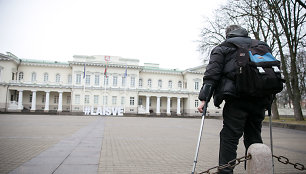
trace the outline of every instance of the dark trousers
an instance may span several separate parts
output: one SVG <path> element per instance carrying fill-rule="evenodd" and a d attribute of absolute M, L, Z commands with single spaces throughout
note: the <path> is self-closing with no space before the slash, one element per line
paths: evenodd
<path fill-rule="evenodd" d="M 256 143 L 262 143 L 261 133 L 262 123 L 265 116 L 265 105 L 257 99 L 256 100 L 231 98 L 226 100 L 225 105 L 223 111 L 223 128 L 220 133 L 220 138 L 219 161 L 219 165 L 223 165 L 228 163 L 230 161 L 237 158 L 237 146 L 242 135 L 243 135 L 246 151 L 251 144 Z M 233 174 L 233 168 L 225 168 L 227 169 L 220 170 L 219 174 Z"/>

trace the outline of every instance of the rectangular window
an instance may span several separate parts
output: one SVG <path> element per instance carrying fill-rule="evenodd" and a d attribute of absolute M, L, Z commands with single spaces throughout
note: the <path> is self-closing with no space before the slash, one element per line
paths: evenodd
<path fill-rule="evenodd" d="M 121 97 L 121 105 L 124 105 L 125 104 L 124 99 L 125 101 L 125 97 Z"/>
<path fill-rule="evenodd" d="M 29 98 L 29 102 L 32 102 L 32 94 L 30 94 Z"/>
<path fill-rule="evenodd" d="M 143 102 L 142 98 L 139 98 L 138 105 L 142 105 L 143 103 Z"/>
<path fill-rule="evenodd" d="M 103 96 L 103 105 L 107 105 L 107 96 Z"/>
<path fill-rule="evenodd" d="M 122 79 L 122 87 L 125 87 L 126 85 L 126 77 L 123 76 Z"/>
<path fill-rule="evenodd" d="M 158 80 L 158 87 L 161 88 L 162 88 L 162 80 Z"/>
<path fill-rule="evenodd" d="M 99 104 L 99 95 L 94 95 L 94 104 Z"/>
<path fill-rule="evenodd" d="M 199 82 L 195 82 L 195 90 L 199 90 Z"/>
<path fill-rule="evenodd" d="M 113 86 L 116 87 L 117 85 L 117 76 L 114 76 L 113 79 Z"/>
<path fill-rule="evenodd" d="M 72 82 L 72 75 L 68 75 L 68 84 L 71 84 Z"/>
<path fill-rule="evenodd" d="M 195 107 L 197 108 L 199 105 L 199 100 L 195 100 Z"/>
<path fill-rule="evenodd" d="M 42 103 L 45 103 L 45 96 L 42 96 Z"/>
<path fill-rule="evenodd" d="M 86 77 L 85 81 L 86 85 L 90 85 L 90 75 L 86 75 Z"/>
<path fill-rule="evenodd" d="M 76 74 L 76 84 L 81 84 L 81 74 Z"/>
<path fill-rule="evenodd" d="M 60 75 L 58 74 L 56 74 L 56 81 L 55 79 L 56 83 L 58 83 L 60 82 Z"/>
<path fill-rule="evenodd" d="M 48 73 L 44 73 L 44 82 L 48 82 Z"/>
<path fill-rule="evenodd" d="M 34 72 L 33 71 L 31 81 L 34 82 L 36 81 L 36 73 Z"/>
<path fill-rule="evenodd" d="M 104 85 L 107 86 L 108 84 L 108 78 L 104 76 Z"/>
<path fill-rule="evenodd" d="M 131 77 L 131 87 L 135 87 L 135 77 Z"/>
<path fill-rule="evenodd" d="M 142 79 L 139 79 L 139 87 L 142 87 L 143 86 L 143 82 Z"/>
<path fill-rule="evenodd" d="M 54 96 L 54 104 L 57 104 L 59 100 L 59 96 Z"/>
<path fill-rule="evenodd" d="M 117 101 L 117 96 L 112 96 L 112 105 L 116 105 Z"/>
<path fill-rule="evenodd" d="M 75 104 L 80 104 L 80 95 L 75 95 Z"/>
<path fill-rule="evenodd" d="M 85 96 L 84 100 L 85 104 L 89 104 L 89 95 L 85 95 Z"/>
<path fill-rule="evenodd" d="M 130 97 L 130 105 L 133 106 L 135 101 L 134 102 L 134 97 Z"/>
<path fill-rule="evenodd" d="M 99 77 L 99 75 L 95 75 L 95 85 L 98 86 L 99 86 L 100 75 Z"/>

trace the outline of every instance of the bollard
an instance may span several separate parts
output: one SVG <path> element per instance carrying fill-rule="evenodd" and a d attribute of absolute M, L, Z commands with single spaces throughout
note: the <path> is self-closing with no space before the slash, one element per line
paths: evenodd
<path fill-rule="evenodd" d="M 255 143 L 256 144 L 252 144 L 248 149 L 247 155 L 248 154 L 250 154 L 252 156 L 251 160 L 248 160 L 247 163 L 247 174 L 273 174 L 272 165 L 272 156 L 270 148 L 266 145 L 265 144 Z"/>

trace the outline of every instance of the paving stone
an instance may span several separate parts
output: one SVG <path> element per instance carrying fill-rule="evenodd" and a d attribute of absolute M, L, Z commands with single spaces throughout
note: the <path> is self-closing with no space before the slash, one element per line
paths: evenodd
<path fill-rule="evenodd" d="M 87 165 L 89 164 L 83 165 L 78 164 L 76 165 L 69 165 L 63 164 L 53 173 L 56 174 L 97 174 L 98 166 L 99 165 Z"/>
<path fill-rule="evenodd" d="M 0 114 L 0 174 L 12 173 L 17 174 L 46 174 L 50 173 L 63 174 L 136 174 L 145 173 L 152 174 L 177 173 L 191 173 L 201 119 L 133 117 L 115 117 L 79 116 L 15 115 Z M 304 131 L 300 131 L 281 128 L 273 128 L 274 155 L 285 155 L 294 163 L 306 164 L 306 135 Z M 217 165 L 218 161 L 219 135 L 222 125 L 222 120 L 208 119 L 205 122 L 196 171 L 200 172 Z M 281 164 L 275 160 L 275 174 L 295 174 L 306 173 L 296 170 L 290 165 Z M 264 143 L 269 145 L 269 128 L 264 126 L 262 132 Z M 243 141 L 241 139 L 238 148 L 238 157 L 244 155 Z M 246 172 L 241 164 L 235 168 L 235 174 L 242 174 Z"/>

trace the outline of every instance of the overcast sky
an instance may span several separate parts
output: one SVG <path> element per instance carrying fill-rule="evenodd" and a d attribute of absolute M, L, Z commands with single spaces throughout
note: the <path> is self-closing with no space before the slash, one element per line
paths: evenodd
<path fill-rule="evenodd" d="M 140 66 L 144 63 L 158 63 L 163 68 L 174 68 L 185 69 L 195 67 L 201 65 L 201 57 L 198 48 L 198 42 L 201 29 L 204 24 L 204 16 L 209 16 L 224 0 L 0 0 L 0 53 L 11 52 L 20 58 L 45 60 L 68 61 L 73 60 L 73 55 L 103 55 L 118 56 L 126 58 L 140 59 Z"/>

